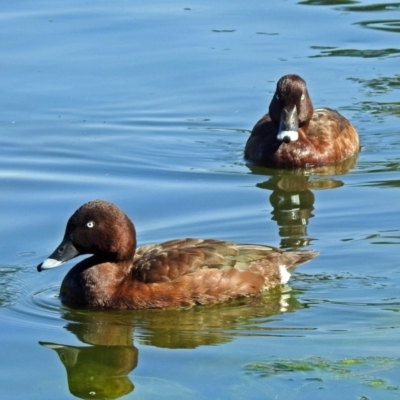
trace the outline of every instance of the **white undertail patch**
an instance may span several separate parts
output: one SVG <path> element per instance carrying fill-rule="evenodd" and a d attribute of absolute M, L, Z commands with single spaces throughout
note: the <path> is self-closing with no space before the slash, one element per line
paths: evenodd
<path fill-rule="evenodd" d="M 281 278 L 281 284 L 286 284 L 289 280 L 291 276 L 291 275 L 288 271 L 285 265 L 279 265 L 279 270 Z"/>

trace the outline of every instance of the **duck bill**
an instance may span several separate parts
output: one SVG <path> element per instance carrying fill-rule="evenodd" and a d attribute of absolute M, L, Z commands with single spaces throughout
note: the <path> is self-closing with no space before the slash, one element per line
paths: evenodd
<path fill-rule="evenodd" d="M 283 108 L 281 112 L 280 118 L 279 131 L 278 130 L 277 140 L 282 142 L 287 143 L 298 140 L 299 119 L 298 118 L 297 107 L 295 106 L 291 109 Z"/>
<path fill-rule="evenodd" d="M 53 253 L 43 262 L 37 266 L 37 270 L 40 272 L 43 270 L 55 268 L 61 265 L 67 261 L 79 255 L 79 252 L 73 244 L 69 237 L 65 237 L 61 243 Z"/>

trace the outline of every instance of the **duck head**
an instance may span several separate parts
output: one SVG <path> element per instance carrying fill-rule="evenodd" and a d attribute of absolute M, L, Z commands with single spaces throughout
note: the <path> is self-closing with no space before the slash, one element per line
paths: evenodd
<path fill-rule="evenodd" d="M 136 246 L 136 234 L 134 226 L 130 220 L 118 207 L 111 203 L 100 200 L 96 200 L 84 204 L 71 216 L 67 223 L 65 234 L 61 243 L 51 255 L 42 263 L 38 265 L 37 269 L 40 273 L 42 270 L 54 268 L 79 255 L 92 254 L 110 262 L 118 262 L 125 261 L 132 262 Z"/>
<path fill-rule="evenodd" d="M 271 118 L 278 126 L 277 140 L 286 143 L 298 140 L 299 134 L 299 128 L 305 125 L 311 120 L 313 113 L 313 106 L 307 90 L 305 81 L 298 75 L 289 74 L 284 76 L 278 81 L 277 86 L 269 107 L 269 114 Z"/>

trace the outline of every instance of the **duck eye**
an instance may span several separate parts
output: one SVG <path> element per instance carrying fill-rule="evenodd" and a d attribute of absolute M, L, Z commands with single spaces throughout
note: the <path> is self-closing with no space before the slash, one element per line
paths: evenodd
<path fill-rule="evenodd" d="M 280 99 L 278 94 L 275 95 L 276 100 L 279 100 Z"/>
<path fill-rule="evenodd" d="M 90 221 L 85 225 L 89 228 L 93 228 L 94 226 L 94 222 L 92 221 Z"/>

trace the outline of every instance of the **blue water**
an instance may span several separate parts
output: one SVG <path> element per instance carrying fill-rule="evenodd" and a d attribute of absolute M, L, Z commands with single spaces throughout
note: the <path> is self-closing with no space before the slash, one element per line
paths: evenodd
<path fill-rule="evenodd" d="M 0 278 L 0 385 L 4 399 L 136 398 L 211 399 L 336 399 L 339 392 L 342 399 L 394 399 L 400 397 L 399 312 L 400 308 L 399 233 L 400 145 L 399 61 L 400 4 L 365 1 L 240 2 L 182 1 L 144 3 L 133 1 L 73 1 L 55 2 L 36 0 L 3 4 L 0 27 L 0 78 L 2 93 L 0 100 L 0 183 L 1 247 Z M 80 204 L 99 197 L 116 203 L 135 221 L 139 245 L 181 237 L 211 237 L 249 243 L 265 243 L 286 248 L 311 248 L 320 251 L 320 257 L 298 269 L 288 286 L 250 302 L 184 310 L 103 313 L 73 312 L 61 304 L 57 296 L 60 283 L 73 261 L 61 268 L 38 274 L 35 266 L 51 253 L 62 237 L 67 219 Z M 336 170 L 301 176 L 246 165 L 242 157 L 244 145 L 255 122 L 265 113 L 277 81 L 285 73 L 297 73 L 305 79 L 314 105 L 336 108 L 357 127 L 363 146 L 358 158 Z"/>

